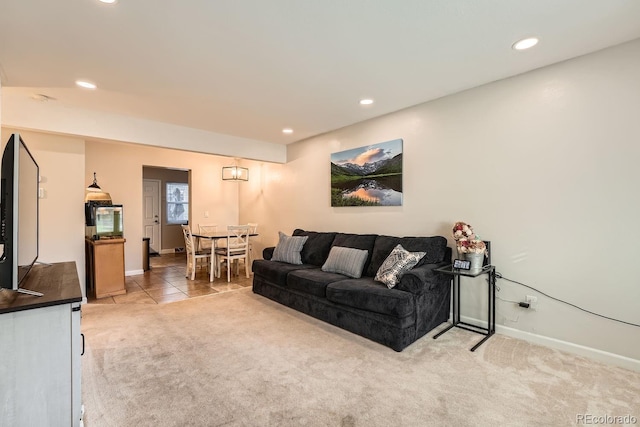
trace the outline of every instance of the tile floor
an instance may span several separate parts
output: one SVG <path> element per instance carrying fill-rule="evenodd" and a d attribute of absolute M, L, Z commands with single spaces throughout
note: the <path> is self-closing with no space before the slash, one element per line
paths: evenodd
<path fill-rule="evenodd" d="M 226 282 L 226 276 L 221 278 L 215 278 L 214 282 L 210 282 L 206 267 L 198 268 L 195 281 L 185 277 L 186 267 L 186 254 L 164 254 L 163 255 L 151 257 L 150 262 L 151 269 L 143 274 L 125 277 L 126 294 L 97 299 L 89 298 L 87 303 L 94 304 L 158 304 L 176 301 L 194 297 L 229 291 L 251 286 L 252 278 L 247 279 L 244 274 L 244 267 L 240 265 L 240 276 L 232 276 L 231 282 Z"/>

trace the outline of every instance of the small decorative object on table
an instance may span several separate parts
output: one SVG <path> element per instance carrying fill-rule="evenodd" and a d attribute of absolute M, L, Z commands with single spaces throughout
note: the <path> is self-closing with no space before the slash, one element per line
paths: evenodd
<path fill-rule="evenodd" d="M 488 254 L 487 246 L 484 241 L 479 239 L 479 236 L 475 234 L 471 225 L 459 221 L 454 224 L 453 229 L 453 236 L 456 243 L 457 250 L 460 257 L 464 257 L 468 261 L 470 261 L 470 271 L 473 272 L 482 270 L 484 259 Z"/>
<path fill-rule="evenodd" d="M 453 268 L 456 269 L 466 270 L 470 270 L 471 266 L 471 265 L 470 261 L 459 259 L 455 259 L 453 264 Z"/>

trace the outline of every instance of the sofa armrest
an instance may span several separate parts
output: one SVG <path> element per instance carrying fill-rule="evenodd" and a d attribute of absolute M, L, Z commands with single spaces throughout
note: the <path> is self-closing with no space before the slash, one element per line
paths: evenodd
<path fill-rule="evenodd" d="M 263 259 L 267 260 L 271 260 L 275 247 L 267 247 L 263 249 Z"/>
<path fill-rule="evenodd" d="M 449 264 L 445 262 L 446 263 L 430 264 L 426 264 L 410 270 L 404 274 L 395 289 L 406 291 L 418 295 L 442 286 L 449 286 L 452 277 L 435 271 L 433 270 Z"/>

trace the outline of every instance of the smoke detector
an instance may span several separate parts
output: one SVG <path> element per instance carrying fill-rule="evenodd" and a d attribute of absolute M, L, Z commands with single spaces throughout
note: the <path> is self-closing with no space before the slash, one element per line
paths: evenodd
<path fill-rule="evenodd" d="M 51 100 L 55 100 L 56 99 L 52 97 L 44 94 L 37 94 L 35 93 L 31 95 L 31 98 L 37 101 L 44 102 Z"/>

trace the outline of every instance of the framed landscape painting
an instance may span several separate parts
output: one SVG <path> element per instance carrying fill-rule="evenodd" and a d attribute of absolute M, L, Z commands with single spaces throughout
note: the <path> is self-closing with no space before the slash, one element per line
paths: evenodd
<path fill-rule="evenodd" d="M 331 153 L 331 207 L 348 206 L 402 206 L 402 138 L 390 141 L 339 152 Z"/>

